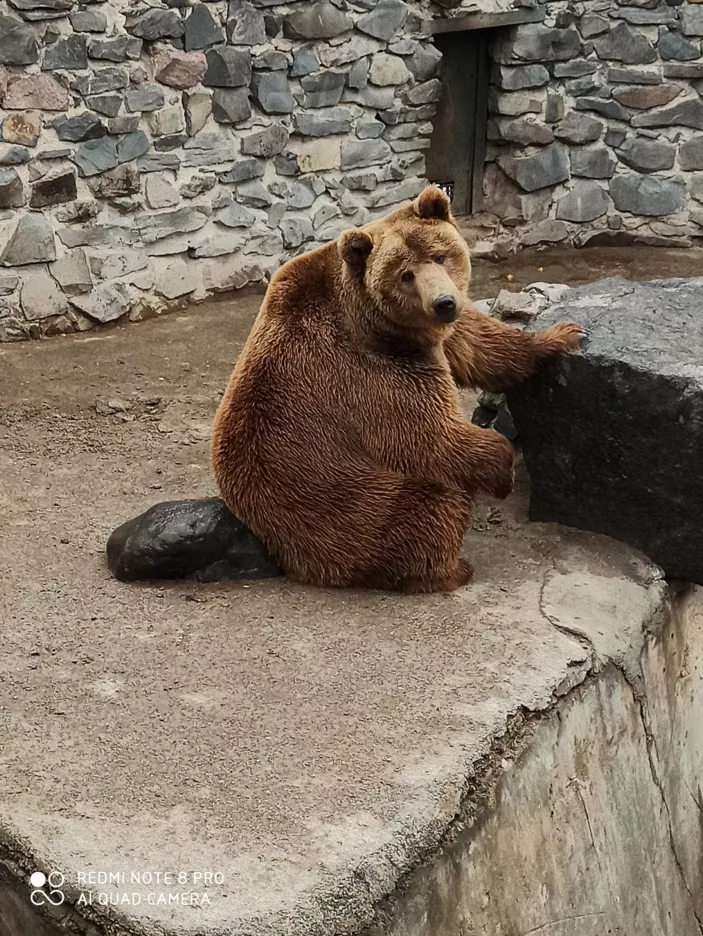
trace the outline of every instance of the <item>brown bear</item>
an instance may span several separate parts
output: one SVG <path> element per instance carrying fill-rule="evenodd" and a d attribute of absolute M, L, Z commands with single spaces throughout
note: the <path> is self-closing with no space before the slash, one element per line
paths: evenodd
<path fill-rule="evenodd" d="M 451 215 L 448 197 L 437 187 L 428 187 L 408 206 L 362 228 L 345 231 L 338 240 L 288 261 L 275 275 L 216 415 L 213 442 L 213 470 L 225 504 L 260 538 L 293 580 L 323 586 L 357 586 L 413 592 L 449 591 L 469 583 L 473 569 L 459 554 L 470 519 L 470 507 L 478 491 L 503 499 L 513 486 L 513 449 L 502 435 L 468 424 L 460 410 L 457 386 L 499 391 L 533 372 L 541 359 L 578 348 L 584 331 L 577 325 L 560 325 L 529 335 L 478 312 L 467 297 L 471 269 L 469 251 Z"/>

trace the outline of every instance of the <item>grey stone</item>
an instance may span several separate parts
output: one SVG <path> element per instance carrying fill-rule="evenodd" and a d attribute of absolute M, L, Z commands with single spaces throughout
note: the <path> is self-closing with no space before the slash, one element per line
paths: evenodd
<path fill-rule="evenodd" d="M 141 40 L 129 36 L 123 35 L 112 38 L 91 38 L 88 42 L 88 54 L 92 59 L 122 62 L 127 58 L 138 59 L 141 51 Z"/>
<path fill-rule="evenodd" d="M 216 175 L 195 175 L 187 182 L 180 186 L 180 195 L 184 198 L 188 199 L 195 198 L 214 188 L 218 181 Z"/>
<path fill-rule="evenodd" d="M 160 47 L 153 56 L 154 76 L 156 80 L 163 84 L 182 90 L 193 87 L 203 80 L 206 73 L 208 64 L 205 55 L 202 51 L 184 52 L 168 46 Z"/>
<path fill-rule="evenodd" d="M 57 220 L 63 223 L 83 223 L 92 220 L 97 217 L 102 209 L 102 206 L 96 201 L 88 200 L 90 201 L 77 201 L 57 210 L 55 215 Z"/>
<path fill-rule="evenodd" d="M 0 65 L 13 65 L 17 66 L 35 64 L 39 57 L 37 40 L 34 31 L 19 19 L 11 16 L 0 15 Z"/>
<path fill-rule="evenodd" d="M 703 136 L 694 136 L 691 139 L 680 144 L 678 153 L 679 165 L 682 170 L 703 170 Z"/>
<path fill-rule="evenodd" d="M 344 140 L 341 145 L 341 170 L 348 170 L 375 165 L 385 162 L 391 156 L 391 150 L 388 144 L 382 140 L 366 140 L 362 141 Z"/>
<path fill-rule="evenodd" d="M 25 318 L 30 321 L 36 321 L 63 314 L 68 311 L 68 302 L 56 282 L 45 269 L 25 273 L 22 278 L 20 298 L 22 308 Z"/>
<path fill-rule="evenodd" d="M 582 78 L 569 80 L 565 82 L 564 87 L 565 92 L 574 97 L 578 96 L 595 94 L 599 96 L 604 96 L 604 78 L 600 75 L 595 75 L 591 76 L 586 76 Z"/>
<path fill-rule="evenodd" d="M 701 583 L 703 579 L 701 527 L 696 507 L 703 499 L 700 464 L 703 453 L 700 436 L 701 383 L 700 366 L 703 355 L 699 323 L 703 295 L 700 278 L 640 283 L 612 279 L 571 290 L 539 316 L 539 329 L 575 319 L 588 330 L 589 340 L 580 354 L 559 356 L 552 365 L 508 394 L 508 405 L 519 432 L 532 487 L 529 515 L 532 520 L 558 523 L 607 535 L 636 547 L 663 569 L 668 578 Z M 578 412 L 578 431 L 574 432 L 574 414 Z"/>
<path fill-rule="evenodd" d="M 66 247 L 72 249 L 78 246 L 113 247 L 131 245 L 138 240 L 138 232 L 133 229 L 111 224 L 112 225 L 90 225 L 84 228 L 62 228 L 57 231 L 59 238 Z"/>
<path fill-rule="evenodd" d="M 104 93 L 110 91 L 116 91 L 125 88 L 129 85 L 129 75 L 126 69 L 113 66 L 108 66 L 96 70 L 87 75 L 79 75 L 71 82 L 71 87 L 76 90 L 84 96 Z"/>
<path fill-rule="evenodd" d="M 359 139 L 375 139 L 381 136 L 385 129 L 385 125 L 379 121 L 375 120 L 371 120 L 369 121 L 360 121 L 356 127 L 356 134 Z"/>
<path fill-rule="evenodd" d="M 279 576 L 282 572 L 260 541 L 227 508 L 218 497 L 199 500 L 164 502 L 155 505 L 141 515 L 123 524 L 112 533 L 107 544 L 108 565 L 113 575 L 120 581 L 188 578 L 203 582 L 212 582 L 227 579 L 255 579 Z"/>
<path fill-rule="evenodd" d="M 210 87 L 236 88 L 249 85 L 252 75 L 251 54 L 247 50 L 228 47 L 223 45 L 212 48 L 206 52 L 207 64 L 207 71 L 203 80 L 203 84 Z"/>
<path fill-rule="evenodd" d="M 244 88 L 230 89 L 218 89 L 214 91 L 212 102 L 212 113 L 216 122 L 223 124 L 233 124 L 248 119 L 251 115 L 251 109 L 248 90 Z"/>
<path fill-rule="evenodd" d="M 675 213 L 684 207 L 686 199 L 686 188 L 682 178 L 677 176 L 673 180 L 635 174 L 616 175 L 610 182 L 610 193 L 617 210 L 639 215 L 657 217 Z"/>
<path fill-rule="evenodd" d="M 631 119 L 631 114 L 621 105 L 613 100 L 608 100 L 592 97 L 581 97 L 576 100 L 575 105 L 576 110 L 583 111 L 593 111 L 605 117 L 623 121 L 628 123 Z"/>
<path fill-rule="evenodd" d="M 314 240 L 315 236 L 311 222 L 306 218 L 291 217 L 281 221 L 280 227 L 283 237 L 284 246 L 289 249 L 294 249 L 300 246 L 304 243 Z"/>
<path fill-rule="evenodd" d="M 5 297 L 15 292 L 19 285 L 19 277 L 15 275 L 2 275 L 0 278 L 0 296 Z"/>
<path fill-rule="evenodd" d="M 498 86 L 504 90 L 513 91 L 540 87 L 549 83 L 549 72 L 543 65 L 535 64 L 514 67 L 502 66 L 498 67 L 497 82 Z"/>
<path fill-rule="evenodd" d="M 570 150 L 570 164 L 572 176 L 596 179 L 608 179 L 614 175 L 617 164 L 610 151 L 606 146 L 596 146 L 592 147 L 580 147 L 576 149 Z"/>
<path fill-rule="evenodd" d="M 216 21 L 207 5 L 202 2 L 192 7 L 190 14 L 185 21 L 184 28 L 184 47 L 186 51 L 204 49 L 224 42 L 225 38 L 224 31 Z"/>
<path fill-rule="evenodd" d="M 125 286 L 121 283 L 113 284 L 105 283 L 97 286 L 88 294 L 75 296 L 70 298 L 71 304 L 80 311 L 101 323 L 106 323 L 117 320 L 129 311 L 130 305 L 129 297 Z"/>
<path fill-rule="evenodd" d="M 149 151 L 149 141 L 145 133 L 140 129 L 124 137 L 117 145 L 117 159 L 118 163 L 123 163 L 132 161 L 145 154 Z"/>
<path fill-rule="evenodd" d="M 74 296 L 87 293 L 92 289 L 93 283 L 84 250 L 76 249 L 66 256 L 54 262 L 50 268 L 51 274 L 67 296 Z"/>
<path fill-rule="evenodd" d="M 0 264 L 7 266 L 16 266 L 34 263 L 53 262 L 56 258 L 56 252 L 53 228 L 50 221 L 40 212 L 31 212 L 21 216 L 0 258 Z"/>
<path fill-rule="evenodd" d="M 625 86 L 613 89 L 612 95 L 616 101 L 629 108 L 640 110 L 664 106 L 676 98 L 681 92 L 681 87 L 670 84 L 663 84 L 654 86 L 635 86 L 631 87 Z"/>
<path fill-rule="evenodd" d="M 570 233 L 568 225 L 562 221 L 552 220 L 545 219 L 531 227 L 521 238 L 521 244 L 525 247 L 535 246 L 545 243 L 559 243 L 566 239 Z"/>
<path fill-rule="evenodd" d="M 267 114 L 285 114 L 292 113 L 294 108 L 294 102 L 288 82 L 287 76 L 284 72 L 276 71 L 277 72 L 258 73 L 254 74 L 251 84 L 252 95 L 258 106 Z"/>
<path fill-rule="evenodd" d="M 282 124 L 275 124 L 261 131 L 251 134 L 243 139 L 241 145 L 241 152 L 246 155 L 250 155 L 265 158 L 270 158 L 282 152 L 288 143 L 289 135 L 288 131 Z"/>
<path fill-rule="evenodd" d="M 672 105 L 647 113 L 636 115 L 632 121 L 632 126 L 645 128 L 652 127 L 686 126 L 694 129 L 703 130 L 703 103 L 698 97 L 694 99 L 688 99 Z"/>
<path fill-rule="evenodd" d="M 564 117 L 565 107 L 564 98 L 559 94 L 548 92 L 545 107 L 545 121 L 548 123 L 556 123 Z"/>
<path fill-rule="evenodd" d="M 131 112 L 149 112 L 157 110 L 164 106 L 164 93 L 162 88 L 156 84 L 146 82 L 129 88 L 126 93 L 125 100 L 126 108 Z"/>
<path fill-rule="evenodd" d="M 24 188 L 20 177 L 15 168 L 0 169 L 0 209 L 10 209 L 20 207 L 25 203 Z"/>
<path fill-rule="evenodd" d="M 432 103 L 439 100 L 442 92 L 442 84 L 438 79 L 434 79 L 427 82 L 416 85 L 404 93 L 402 97 L 404 103 L 413 106 L 417 106 Z"/>
<path fill-rule="evenodd" d="M 577 181 L 571 191 L 557 202 L 556 218 L 562 220 L 583 223 L 592 221 L 606 213 L 609 205 L 608 195 L 598 183 L 593 181 Z"/>
<path fill-rule="evenodd" d="M 690 79 L 698 79 L 703 78 L 703 63 L 668 63 L 664 65 L 664 74 L 666 77 Z"/>
<path fill-rule="evenodd" d="M 178 169 L 180 166 L 180 157 L 175 153 L 149 153 L 137 160 L 137 167 L 140 172 L 148 172 L 161 171 L 167 169 Z"/>
<path fill-rule="evenodd" d="M 229 0 L 228 27 L 229 40 L 232 44 L 249 46 L 260 45 L 267 41 L 267 36 L 264 15 L 246 0 Z"/>
<path fill-rule="evenodd" d="M 285 152 L 275 157 L 274 162 L 275 170 L 279 175 L 288 176 L 295 176 L 299 174 L 297 158 L 297 154 L 290 152 Z"/>
<path fill-rule="evenodd" d="M 687 3 L 681 7 L 680 16 L 680 27 L 683 34 L 687 36 L 703 36 L 703 8 L 696 4 L 692 3 Z"/>
<path fill-rule="evenodd" d="M 234 142 L 229 132 L 218 129 L 212 133 L 202 133 L 184 143 L 182 164 L 189 167 L 198 166 L 210 166 L 231 162 L 235 149 Z"/>
<path fill-rule="evenodd" d="M 521 118 L 514 119 L 501 119 L 490 121 L 488 128 L 488 139 L 506 142 L 515 142 L 524 145 L 537 145 L 542 146 L 551 144 L 554 140 L 554 134 L 550 128 L 540 123 Z"/>
<path fill-rule="evenodd" d="M 288 67 L 288 59 L 285 53 L 272 49 L 267 49 L 256 55 L 253 61 L 253 67 L 258 70 L 287 71 Z"/>
<path fill-rule="evenodd" d="M 96 10 L 80 10 L 70 14 L 69 17 L 73 30 L 79 33 L 96 33 L 105 32 L 107 28 L 107 19 L 104 13 Z"/>
<path fill-rule="evenodd" d="M 401 30 L 406 20 L 408 13 L 408 8 L 405 3 L 400 0 L 380 0 L 371 12 L 361 16 L 356 23 L 356 28 L 362 32 L 373 37 L 387 42 Z"/>
<path fill-rule="evenodd" d="M 703 202 L 703 174 L 694 174 L 689 177 L 688 182 L 688 191 L 691 196 L 698 201 Z"/>
<path fill-rule="evenodd" d="M 163 212 L 159 214 L 142 216 L 138 222 L 138 227 L 145 244 L 151 244 L 161 239 L 177 234 L 190 233 L 200 229 L 207 223 L 208 217 L 203 211 L 193 207 L 183 207 L 175 210 Z"/>
<path fill-rule="evenodd" d="M 73 34 L 48 46 L 45 51 L 42 63 L 42 70 L 51 71 L 59 69 L 72 70 L 87 69 L 87 62 L 86 39 L 82 36 Z"/>
<path fill-rule="evenodd" d="M 319 137 L 350 132 L 352 124 L 352 113 L 344 107 L 333 107 L 319 110 L 313 113 L 301 112 L 294 116 L 295 128 L 297 132 L 303 135 Z"/>
<path fill-rule="evenodd" d="M 368 58 L 362 58 L 357 61 L 347 75 L 347 84 L 349 88 L 362 90 L 368 87 L 368 77 L 370 62 Z"/>
<path fill-rule="evenodd" d="M 239 185 L 237 191 L 237 197 L 240 202 L 251 207 L 260 208 L 264 208 L 270 206 L 273 202 L 271 196 L 264 186 L 258 180 L 252 180 Z"/>
<path fill-rule="evenodd" d="M 220 176 L 221 183 L 237 183 L 259 178 L 263 176 L 266 168 L 266 161 L 252 158 L 235 162 L 227 173 Z"/>
<path fill-rule="evenodd" d="M 189 256 L 196 258 L 203 258 L 223 256 L 240 251 L 248 240 L 243 234 L 229 231 L 208 234 L 204 236 L 200 235 L 196 238 L 188 249 Z"/>
<path fill-rule="evenodd" d="M 152 9 L 138 17 L 132 26 L 130 31 L 135 35 L 143 39 L 151 41 L 169 38 L 177 38 L 183 36 L 185 31 L 184 24 L 179 14 L 172 10 Z"/>
<path fill-rule="evenodd" d="M 624 129 L 608 127 L 604 139 L 607 146 L 612 147 L 618 147 L 625 139 L 627 134 Z"/>
<path fill-rule="evenodd" d="M 134 167 L 124 164 L 97 176 L 91 178 L 89 185 L 91 190 L 96 197 L 104 199 L 113 199 L 127 196 L 138 193 L 140 189 L 140 183 L 138 171 Z"/>
<path fill-rule="evenodd" d="M 125 115 L 107 119 L 107 132 L 112 135 L 120 135 L 134 132 L 138 128 L 140 116 L 137 114 L 129 116 Z"/>
<path fill-rule="evenodd" d="M 237 204 L 232 204 L 221 210 L 214 218 L 215 222 L 229 228 L 250 228 L 256 222 L 256 215 L 241 205 Z"/>
<path fill-rule="evenodd" d="M 579 32 L 583 38 L 588 39 L 607 32 L 610 27 L 610 23 L 608 19 L 596 13 L 587 13 L 582 15 L 579 21 Z"/>
<path fill-rule="evenodd" d="M 578 78 L 594 74 L 598 68 L 595 62 L 577 59 L 570 61 L 556 63 L 553 67 L 554 76 L 558 78 Z"/>
<path fill-rule="evenodd" d="M 309 46 L 301 46 L 293 50 L 293 64 L 290 73 L 292 77 L 301 77 L 310 74 L 319 70 L 320 64 L 316 54 L 314 48 Z"/>
<path fill-rule="evenodd" d="M 152 209 L 158 209 L 174 207 L 179 201 L 179 194 L 175 188 L 163 175 L 157 174 L 149 174 L 146 181 L 145 188 L 145 196 L 148 207 Z"/>
<path fill-rule="evenodd" d="M 77 198 L 76 176 L 74 170 L 64 170 L 54 175 L 43 179 L 33 184 L 30 202 L 30 208 L 40 208 L 70 202 Z"/>
<path fill-rule="evenodd" d="M 370 86 L 360 90 L 348 88 L 344 90 L 342 97 L 342 102 L 351 102 L 360 104 L 374 109 L 383 111 L 392 106 L 395 98 L 395 93 L 393 88 L 379 88 Z"/>
<path fill-rule="evenodd" d="M 695 59 L 700 56 L 700 44 L 685 39 L 676 32 L 665 31 L 660 35 L 658 43 L 658 50 L 662 59 L 667 60 L 687 61 Z"/>
<path fill-rule="evenodd" d="M 417 81 L 423 82 L 435 76 L 437 73 L 442 56 L 441 52 L 433 44 L 423 43 L 412 56 L 409 57 L 406 62 L 407 66 Z"/>
<path fill-rule="evenodd" d="M 610 83 L 649 85 L 656 85 L 661 83 L 662 79 L 660 70 L 633 69 L 615 66 L 608 68 L 607 74 L 607 78 Z"/>
<path fill-rule="evenodd" d="M 581 113 L 570 111 L 554 130 L 554 135 L 559 139 L 575 144 L 583 144 L 596 141 L 600 138 L 604 126 L 602 122 Z"/>
<path fill-rule="evenodd" d="M 293 184 L 293 186 L 288 201 L 289 206 L 295 210 L 301 210 L 311 207 L 317 196 L 310 186 L 304 182 Z"/>
<path fill-rule="evenodd" d="M 188 140 L 185 136 L 181 139 L 178 135 L 182 135 L 185 128 L 185 116 L 180 101 L 148 114 L 146 120 L 153 137 L 170 136 L 176 135 L 175 145 L 181 145 Z M 169 149 L 173 147 L 167 142 L 164 148 Z"/>
<path fill-rule="evenodd" d="M 87 177 L 101 173 L 118 165 L 117 152 L 114 141 L 107 136 L 99 139 L 91 140 L 79 144 L 72 158 L 78 167 L 82 175 Z"/>
<path fill-rule="evenodd" d="M 317 0 L 317 2 L 307 3 L 304 9 L 286 15 L 283 22 L 284 36 L 295 39 L 329 39 L 334 38 L 347 31 L 353 27 L 353 22 L 347 14 L 338 9 L 328 0 Z"/>
<path fill-rule="evenodd" d="M 119 93 L 113 92 L 89 97 L 86 102 L 90 108 L 109 117 L 116 117 L 120 111 L 123 101 L 123 96 Z"/>
<path fill-rule="evenodd" d="M 104 137 L 107 129 L 99 118 L 87 111 L 74 117 L 66 118 L 60 118 L 53 123 L 59 140 L 78 142 Z"/>
<path fill-rule="evenodd" d="M 630 137 L 617 149 L 617 155 L 621 162 L 638 172 L 647 173 L 671 169 L 673 167 L 677 148 L 671 144 L 662 142 Z"/>
<path fill-rule="evenodd" d="M 568 153 L 565 147 L 559 144 L 554 144 L 533 155 L 515 158 L 513 178 L 524 191 L 530 192 L 566 181 L 570 176 Z"/>
<path fill-rule="evenodd" d="M 345 84 L 345 74 L 327 70 L 315 75 L 306 76 L 301 79 L 301 86 L 305 92 L 304 105 L 311 108 L 334 106 L 340 102 Z"/>
<path fill-rule="evenodd" d="M 614 18 L 621 19 L 633 25 L 670 25 L 676 23 L 678 18 L 676 10 L 668 6 L 662 6 L 652 9 L 633 7 L 625 7 L 612 11 L 610 15 Z"/>
<path fill-rule="evenodd" d="M 183 96 L 183 105 L 184 109 L 187 133 L 192 136 L 198 133 L 204 126 L 208 118 L 212 111 L 212 99 L 209 92 L 193 91 L 184 91 Z"/>
<path fill-rule="evenodd" d="M 567 61 L 578 56 L 581 50 L 581 42 L 577 30 L 572 27 L 565 29 L 555 29 L 539 23 L 518 26 L 510 29 L 497 41 L 495 49 L 495 59 L 500 63 Z"/>
<path fill-rule="evenodd" d="M 644 35 L 623 22 L 619 22 L 616 26 L 607 33 L 593 40 L 596 53 L 600 59 L 620 61 L 626 64 L 647 64 L 656 61 L 656 51 Z"/>

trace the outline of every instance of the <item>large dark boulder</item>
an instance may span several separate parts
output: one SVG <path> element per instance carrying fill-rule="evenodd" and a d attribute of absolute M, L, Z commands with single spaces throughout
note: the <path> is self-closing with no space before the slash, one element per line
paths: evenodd
<path fill-rule="evenodd" d="M 193 578 L 204 583 L 228 579 L 252 579 L 279 576 L 282 571 L 253 533 L 233 515 L 219 498 L 177 501 L 158 503 L 139 516 L 124 523 L 111 534 L 107 544 L 108 566 L 118 580 Z"/>
<path fill-rule="evenodd" d="M 517 427 L 532 485 L 530 516 L 533 520 L 554 521 L 614 537 L 641 550 L 662 567 L 668 576 L 703 584 L 703 278 L 634 283 L 617 278 L 570 290 L 537 318 L 537 329 L 568 320 L 582 324 L 590 333 L 581 353 L 551 360 L 537 375 L 510 391 L 507 402 Z"/>

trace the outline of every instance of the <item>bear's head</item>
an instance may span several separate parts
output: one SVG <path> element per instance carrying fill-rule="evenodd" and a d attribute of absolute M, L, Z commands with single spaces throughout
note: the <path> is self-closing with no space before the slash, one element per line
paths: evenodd
<path fill-rule="evenodd" d="M 449 198 L 438 188 L 431 185 L 423 191 L 412 204 L 362 228 L 346 231 L 338 239 L 338 249 L 347 279 L 355 284 L 385 319 L 401 330 L 432 332 L 451 323 L 458 317 L 466 300 L 471 270 L 469 250 L 451 215 Z"/>

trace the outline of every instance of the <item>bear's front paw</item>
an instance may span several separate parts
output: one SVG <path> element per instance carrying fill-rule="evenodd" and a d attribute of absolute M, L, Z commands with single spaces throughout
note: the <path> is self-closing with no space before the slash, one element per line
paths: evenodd
<path fill-rule="evenodd" d="M 491 451 L 486 460 L 485 466 L 486 472 L 486 479 L 482 489 L 489 495 L 501 500 L 507 497 L 513 490 L 515 477 L 514 464 L 514 451 L 509 441 L 494 431 L 490 433 L 495 436 L 495 441 L 492 440 Z"/>
<path fill-rule="evenodd" d="M 580 325 L 572 323 L 551 326 L 539 335 L 541 342 L 546 350 L 555 354 L 572 352 L 578 350 L 587 334 L 586 330 Z"/>

